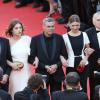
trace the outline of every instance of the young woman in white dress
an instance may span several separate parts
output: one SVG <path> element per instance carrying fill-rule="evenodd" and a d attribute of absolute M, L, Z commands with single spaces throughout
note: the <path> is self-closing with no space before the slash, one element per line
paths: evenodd
<path fill-rule="evenodd" d="M 11 53 L 13 61 L 13 63 L 12 63 L 9 61 L 6 62 L 12 67 L 12 71 L 9 79 L 9 92 L 11 95 L 13 100 L 15 92 L 23 90 L 27 85 L 27 83 L 28 79 L 31 74 L 31 72 L 29 68 L 28 61 L 28 57 L 30 53 L 30 46 L 31 38 L 28 36 L 23 34 L 24 29 L 22 23 L 18 20 L 12 20 L 6 31 L 6 35 L 11 37 L 9 38 L 11 49 Z"/>

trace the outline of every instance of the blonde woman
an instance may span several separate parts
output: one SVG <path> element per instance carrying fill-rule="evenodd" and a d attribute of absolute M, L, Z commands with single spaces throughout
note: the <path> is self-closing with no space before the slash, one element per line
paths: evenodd
<path fill-rule="evenodd" d="M 84 50 L 85 48 L 89 48 L 89 40 L 86 33 L 79 30 L 80 28 L 80 19 L 78 15 L 72 15 L 69 17 L 68 24 L 70 28 L 70 31 L 64 34 L 63 37 L 63 38 L 65 42 L 66 47 L 68 54 L 68 58 L 66 62 L 64 64 L 64 59 L 63 62 L 64 66 L 67 66 L 67 73 L 74 71 L 79 73 L 78 74 L 80 75 L 81 80 L 81 84 L 84 91 L 86 92 L 87 88 L 87 84 L 88 68 L 88 60 L 87 62 L 88 57 L 85 55 L 84 54 Z M 61 59 L 62 61 L 62 58 Z"/>

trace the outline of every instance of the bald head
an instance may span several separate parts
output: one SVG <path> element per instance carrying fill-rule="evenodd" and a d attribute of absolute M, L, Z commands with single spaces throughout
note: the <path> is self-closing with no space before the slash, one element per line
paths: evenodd
<path fill-rule="evenodd" d="M 96 28 L 100 29 L 100 11 L 95 13 L 94 13 L 93 17 L 92 21 L 93 19 L 93 24 Z"/>

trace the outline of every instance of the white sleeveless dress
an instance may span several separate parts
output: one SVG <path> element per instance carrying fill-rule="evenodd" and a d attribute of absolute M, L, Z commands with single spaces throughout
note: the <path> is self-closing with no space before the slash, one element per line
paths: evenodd
<path fill-rule="evenodd" d="M 20 91 L 21 91 L 27 86 L 27 82 L 29 77 L 31 74 L 31 72 L 28 65 L 28 56 L 30 53 L 30 46 L 31 38 L 28 36 L 22 36 L 20 40 L 18 40 L 15 44 L 11 46 L 11 53 L 13 61 L 18 61 L 23 63 L 24 65 L 24 67 L 19 71 L 12 70 L 9 80 L 9 92 L 11 95 L 13 100 L 14 100 L 14 96 L 15 92 Z"/>

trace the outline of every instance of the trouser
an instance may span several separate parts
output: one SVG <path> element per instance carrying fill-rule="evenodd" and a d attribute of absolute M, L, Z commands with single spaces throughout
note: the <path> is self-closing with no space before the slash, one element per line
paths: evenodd
<path fill-rule="evenodd" d="M 62 7 L 62 16 L 65 20 L 67 24 L 68 20 L 69 16 L 73 14 L 73 0 L 60 0 Z"/>
<path fill-rule="evenodd" d="M 28 0 L 15 0 L 16 2 L 20 2 L 22 4 L 27 4 Z"/>
<path fill-rule="evenodd" d="M 49 77 L 49 79 L 47 83 L 47 88 L 50 84 L 50 93 L 52 93 L 52 92 L 61 90 L 61 87 L 62 81 L 60 82 L 55 81 L 52 77 Z"/>
<path fill-rule="evenodd" d="M 42 4 L 43 5 L 43 9 L 50 11 L 49 10 L 49 4 L 47 0 L 34 0 L 34 2 L 38 4 Z"/>

